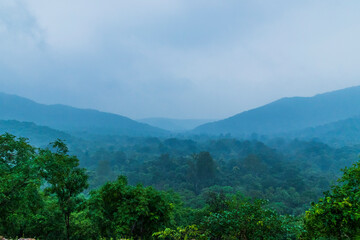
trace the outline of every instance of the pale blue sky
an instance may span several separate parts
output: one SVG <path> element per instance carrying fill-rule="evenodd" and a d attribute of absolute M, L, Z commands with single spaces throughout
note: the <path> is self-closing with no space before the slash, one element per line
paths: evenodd
<path fill-rule="evenodd" d="M 355 0 L 340 1 L 324 0 L 313 1 L 201 0 L 35 0 L 0 0 L 0 91 L 24 96 L 42 103 L 60 103 L 80 107 L 97 109 L 116 113 L 134 118 L 157 117 L 186 118 L 223 118 L 286 96 L 310 96 L 314 94 L 360 84 L 360 14 L 360 2 Z"/>

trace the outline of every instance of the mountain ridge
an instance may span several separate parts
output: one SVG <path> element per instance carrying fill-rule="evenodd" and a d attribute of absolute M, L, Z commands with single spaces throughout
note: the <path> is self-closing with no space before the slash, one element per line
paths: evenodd
<path fill-rule="evenodd" d="M 18 137 L 21 137 L 29 139 L 30 143 L 34 145 L 39 147 L 48 145 L 49 143 L 59 139 L 66 141 L 67 143 L 71 143 L 78 140 L 69 134 L 46 126 L 41 126 L 31 122 L 22 122 L 15 120 L 0 120 L 0 135 L 7 133 L 14 135 Z"/>
<path fill-rule="evenodd" d="M 142 123 L 137 122 L 124 116 L 92 109 L 83 109 L 60 104 L 47 105 L 38 103 L 32 100 L 15 95 L 0 93 L 0 120 L 13 120 L 31 122 L 59 130 L 71 132 L 84 132 L 94 134 L 110 134 L 119 135 L 142 136 L 148 136 L 152 135 L 159 136 L 166 135 L 167 131 Z"/>
<path fill-rule="evenodd" d="M 360 86 L 347 88 L 315 95 L 311 97 L 291 97 L 283 98 L 262 106 L 243 112 L 222 120 L 202 125 L 194 129 L 192 133 L 199 134 L 208 134 L 212 135 L 227 134 L 231 134 L 235 136 L 242 136 L 254 133 L 261 134 L 271 134 L 299 130 L 349 118 L 360 114 L 360 104 L 356 105 L 356 101 L 360 103 Z"/>
<path fill-rule="evenodd" d="M 289 138 L 296 138 L 302 140 L 319 140 L 322 142 L 332 145 L 338 146 L 355 145 L 360 144 L 360 116 L 356 116 L 343 120 L 337 121 L 314 127 L 307 128 L 300 131 L 289 133 L 282 136 Z"/>
<path fill-rule="evenodd" d="M 148 124 L 152 126 L 174 132 L 184 132 L 189 131 L 195 128 L 196 127 L 209 122 L 213 121 L 215 120 L 205 119 L 177 119 L 173 118 L 155 117 L 151 117 L 153 118 L 148 118 L 138 119 L 137 121 Z"/>

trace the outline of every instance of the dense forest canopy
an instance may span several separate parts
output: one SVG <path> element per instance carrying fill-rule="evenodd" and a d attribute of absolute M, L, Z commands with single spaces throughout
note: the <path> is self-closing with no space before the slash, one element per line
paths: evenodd
<path fill-rule="evenodd" d="M 305 142 L 296 140 L 274 139 L 265 143 L 255 140 L 242 141 L 230 138 L 205 139 L 105 137 L 99 136 L 91 141 L 72 142 L 68 145 L 58 140 L 43 148 L 35 148 L 24 139 L 5 134 L 0 136 L 1 175 L 0 180 L 0 209 L 3 217 L 0 221 L 0 233 L 8 237 L 25 236 L 41 239 L 118 239 L 122 238 L 163 239 L 314 239 L 322 238 L 350 239 L 358 234 L 357 195 L 359 164 L 347 169 L 338 184 L 334 182 L 343 175 L 339 169 L 357 162 L 359 150 L 357 146 L 334 148 L 319 142 Z M 329 226 L 328 219 L 332 219 L 333 228 Z"/>

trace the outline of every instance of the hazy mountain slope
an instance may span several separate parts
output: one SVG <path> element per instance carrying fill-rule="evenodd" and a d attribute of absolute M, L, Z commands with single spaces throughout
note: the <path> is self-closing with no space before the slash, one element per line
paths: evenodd
<path fill-rule="evenodd" d="M 72 136 L 64 132 L 47 127 L 43 126 L 39 126 L 33 123 L 29 122 L 21 122 L 14 120 L 0 120 L 0 134 L 9 133 L 18 137 L 23 137 L 28 138 L 31 144 L 38 146 L 43 146 L 49 144 L 57 139 L 61 139 L 67 141 L 65 142 L 71 143 L 75 140 Z"/>
<path fill-rule="evenodd" d="M 156 127 L 170 131 L 175 132 L 188 131 L 193 129 L 203 124 L 213 121 L 214 120 L 204 119 L 179 119 L 159 118 L 147 118 L 145 119 L 141 119 L 137 121 L 141 122 L 146 123 L 152 126 Z"/>
<path fill-rule="evenodd" d="M 5 120 L 14 120 L 32 122 L 38 124 L 65 131 L 76 132 L 84 132 L 94 134 L 128 135 L 133 136 L 161 135 L 166 134 L 165 130 L 160 129 L 141 123 L 139 123 L 130 119 L 119 115 L 97 111 L 98 110 L 80 109 L 63 105 L 49 105 L 39 104 L 26 98 L 0 93 L 0 119 Z"/>
<path fill-rule="evenodd" d="M 269 134 L 292 131 L 317 126 L 328 123 L 349 118 L 360 114 L 360 87 L 353 87 L 345 89 L 318 95 L 311 97 L 302 97 L 284 98 L 258 108 L 241 113 L 227 119 L 202 125 L 195 129 L 193 133 L 216 134 L 223 134 L 230 133 L 234 135 L 243 135 L 255 133 L 264 134 Z"/>
<path fill-rule="evenodd" d="M 360 144 L 360 118 L 359 117 L 355 118 L 351 118 L 344 120 L 334 122 L 316 127 L 308 128 L 300 131 L 296 131 L 288 134 L 285 136 L 308 140 L 311 139 L 317 139 L 321 141 L 329 144 L 342 145 L 351 145 Z"/>

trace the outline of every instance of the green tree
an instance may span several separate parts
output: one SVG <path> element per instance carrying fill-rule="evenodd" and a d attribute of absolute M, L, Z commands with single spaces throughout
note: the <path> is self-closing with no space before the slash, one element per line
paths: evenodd
<path fill-rule="evenodd" d="M 228 203 L 229 209 L 224 211 L 212 213 L 203 220 L 202 227 L 211 239 L 239 239 L 246 240 L 251 239 L 258 240 L 269 239 L 267 240 L 276 239 L 281 239 L 286 235 L 287 231 L 285 225 L 284 227 L 282 217 L 273 210 L 264 208 L 264 204 L 268 201 L 258 200 L 252 202 L 241 199 L 241 200 L 235 198 Z"/>
<path fill-rule="evenodd" d="M 0 135 L 0 217 L 0 233 L 12 236 L 21 235 L 27 232 L 27 220 L 37 211 L 39 200 L 39 194 L 40 178 L 38 175 L 38 167 L 35 163 L 36 153 L 35 149 L 27 143 L 27 140 L 23 138 L 17 138 L 14 136 L 9 134 Z"/>
<path fill-rule="evenodd" d="M 213 182 L 215 178 L 216 172 L 216 167 L 214 159 L 212 157 L 209 152 L 201 152 L 198 154 L 193 154 L 193 161 L 189 162 L 189 167 L 188 176 L 189 180 L 193 182 L 195 192 L 198 193 L 204 187 L 210 186 Z"/>
<path fill-rule="evenodd" d="M 215 163 L 209 152 L 201 152 L 198 154 L 193 156 L 195 157 L 196 162 L 197 176 L 200 181 L 201 182 L 206 183 L 210 183 L 215 177 L 216 168 Z"/>
<path fill-rule="evenodd" d="M 328 239 L 332 238 L 335 239 L 353 239 L 356 237 L 360 237 L 360 161 L 343 170 L 343 176 L 338 180 L 338 184 L 333 186 L 330 191 L 325 192 L 323 198 L 319 199 L 318 203 L 312 203 L 312 207 L 306 213 L 305 220 L 305 230 L 304 239 L 318 239 L 322 237 Z"/>
<path fill-rule="evenodd" d="M 102 160 L 98 162 L 96 170 L 96 182 L 98 185 L 99 186 L 103 185 L 105 182 L 110 181 L 115 179 L 114 176 L 110 163 L 111 162 L 106 160 Z"/>
<path fill-rule="evenodd" d="M 196 225 L 192 225 L 184 227 L 179 227 L 175 230 L 168 228 L 167 228 L 163 231 L 157 232 L 153 234 L 154 239 L 174 240 L 186 240 L 195 239 L 199 240 L 204 239 L 204 240 L 209 238 L 206 235 L 200 231 Z"/>
<path fill-rule="evenodd" d="M 47 196 L 41 193 L 40 205 L 36 213 L 29 219 L 28 223 L 29 233 L 23 236 L 29 236 L 36 237 L 36 239 L 43 239 L 52 240 L 65 239 L 66 237 L 65 226 L 65 222 L 63 218 L 63 215 L 60 209 L 57 198 L 53 196 Z"/>
<path fill-rule="evenodd" d="M 262 160 L 259 156 L 254 154 L 250 154 L 244 159 L 242 164 L 241 166 L 245 172 L 248 172 L 254 174 L 255 176 L 259 176 L 266 172 L 266 166 Z"/>
<path fill-rule="evenodd" d="M 88 177 L 84 168 L 79 168 L 79 160 L 74 156 L 70 156 L 68 153 L 69 151 L 66 145 L 62 141 L 58 140 L 51 145 L 54 149 L 54 152 L 49 149 L 40 150 L 40 155 L 38 160 L 41 167 L 41 174 L 47 183 L 44 190 L 46 194 L 55 196 L 57 198 L 59 206 L 64 218 L 66 229 L 66 239 L 70 239 L 71 214 L 75 211 L 81 201 L 80 195 L 88 186 Z"/>
<path fill-rule="evenodd" d="M 211 212 L 222 212 L 226 210 L 228 210 L 229 206 L 228 205 L 228 200 L 223 191 L 219 192 L 221 193 L 217 193 L 215 192 L 211 191 L 207 193 L 206 202 L 208 205 L 208 210 Z"/>
<path fill-rule="evenodd" d="M 111 238 L 136 237 L 138 238 L 151 237 L 152 233 L 163 228 L 169 223 L 172 206 L 167 200 L 166 195 L 150 187 L 145 188 L 140 185 L 135 187 L 127 185 L 127 178 L 121 175 L 116 181 L 107 183 L 98 190 L 91 192 L 91 197 L 89 200 L 89 207 L 92 217 L 100 234 L 107 239 Z"/>

